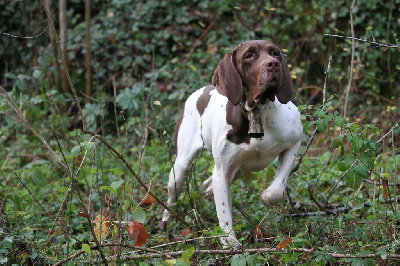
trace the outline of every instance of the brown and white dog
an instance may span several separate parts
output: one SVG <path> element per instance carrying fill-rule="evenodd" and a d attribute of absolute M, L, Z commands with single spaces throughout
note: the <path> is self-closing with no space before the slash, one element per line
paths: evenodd
<path fill-rule="evenodd" d="M 302 126 L 298 109 L 290 100 L 293 93 L 293 87 L 288 65 L 279 48 L 271 42 L 259 40 L 254 40 L 241 43 L 227 54 L 218 66 L 212 79 L 212 84 L 196 91 L 188 98 L 175 130 L 175 138 L 177 153 L 176 161 L 169 175 L 168 190 L 168 204 L 174 203 L 182 189 L 183 182 L 195 154 L 203 147 L 211 151 L 215 162 L 212 176 L 202 183 L 208 195 L 213 194 L 220 227 L 230 236 L 222 239 L 222 244 L 227 247 L 237 248 L 241 246 L 235 237 L 232 222 L 232 201 L 230 184 L 244 172 L 259 171 L 265 168 L 279 155 L 279 160 L 274 181 L 260 195 L 261 201 L 266 205 L 275 204 L 283 198 L 291 168 L 299 150 L 302 134 Z M 164 229 L 171 216 L 166 209 L 158 229 Z M 256 123 L 261 131 L 255 134 L 251 134 L 252 123 Z"/>

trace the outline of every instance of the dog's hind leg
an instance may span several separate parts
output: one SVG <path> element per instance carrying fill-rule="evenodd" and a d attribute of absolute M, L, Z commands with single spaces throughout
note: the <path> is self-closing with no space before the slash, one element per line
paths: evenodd
<path fill-rule="evenodd" d="M 177 138 L 177 156 L 174 164 L 169 174 L 168 189 L 168 205 L 170 206 L 176 202 L 182 189 L 186 175 L 187 175 L 192 161 L 195 155 L 203 146 L 203 142 L 201 137 L 200 128 L 196 121 L 200 121 L 199 117 L 193 117 L 192 113 L 184 111 L 189 114 L 186 117 L 184 114 L 179 130 Z M 158 225 L 158 229 L 165 230 L 167 223 L 171 220 L 171 215 L 169 211 L 165 209 L 161 223 Z"/>

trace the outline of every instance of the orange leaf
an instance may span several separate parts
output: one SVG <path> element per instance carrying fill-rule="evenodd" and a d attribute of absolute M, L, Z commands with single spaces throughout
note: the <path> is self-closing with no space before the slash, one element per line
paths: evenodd
<path fill-rule="evenodd" d="M 95 219 L 95 225 L 94 232 L 97 239 L 100 240 L 101 238 L 102 242 L 106 237 L 108 233 L 108 226 L 110 222 L 108 217 L 104 217 L 103 215 L 98 214 Z M 100 219 L 103 218 L 103 220 Z"/>
<path fill-rule="evenodd" d="M 381 181 L 382 179 L 382 194 L 383 198 L 387 199 L 389 198 L 388 193 L 388 181 L 386 179 L 382 178 Z"/>
<path fill-rule="evenodd" d="M 146 194 L 145 198 L 139 203 L 140 208 L 141 207 L 144 206 L 146 206 L 150 205 L 155 202 L 155 201 L 154 197 L 149 194 Z"/>
<path fill-rule="evenodd" d="M 135 242 L 135 246 L 141 246 L 147 242 L 148 237 L 147 232 L 145 228 L 142 223 L 135 221 L 132 222 L 127 225 L 128 236 L 129 235 Z"/>
<path fill-rule="evenodd" d="M 288 246 L 292 241 L 292 239 L 290 237 L 285 239 L 277 245 L 276 249 L 279 250 L 288 248 Z"/>

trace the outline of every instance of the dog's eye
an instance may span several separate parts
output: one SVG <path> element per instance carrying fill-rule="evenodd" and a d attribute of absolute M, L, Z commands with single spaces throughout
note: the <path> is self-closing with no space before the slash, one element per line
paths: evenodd
<path fill-rule="evenodd" d="M 244 58 L 246 60 L 251 59 L 255 57 L 255 54 L 251 52 L 250 52 L 246 54 Z"/>
<path fill-rule="evenodd" d="M 279 52 L 274 50 L 275 51 L 272 51 L 271 50 L 270 55 L 274 57 L 277 57 L 281 54 Z"/>

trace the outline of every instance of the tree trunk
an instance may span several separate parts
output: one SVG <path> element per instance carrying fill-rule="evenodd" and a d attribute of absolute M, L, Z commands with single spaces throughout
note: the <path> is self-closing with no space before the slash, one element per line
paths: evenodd
<path fill-rule="evenodd" d="M 85 57 L 86 79 L 85 93 L 87 97 L 85 99 L 85 103 L 90 102 L 91 90 L 91 81 L 92 77 L 91 66 L 91 46 L 90 42 L 91 38 L 90 29 L 91 11 L 90 0 L 85 0 L 85 23 L 86 27 L 85 40 L 85 44 L 86 52 Z"/>
<path fill-rule="evenodd" d="M 60 38 L 60 42 L 62 50 L 62 57 L 65 61 L 65 62 L 68 67 L 67 48 L 67 18 L 66 14 L 67 10 L 67 0 L 59 0 L 59 10 Z M 69 92 L 69 88 L 68 83 L 66 70 L 62 67 L 61 76 L 62 85 L 64 92 Z"/>

